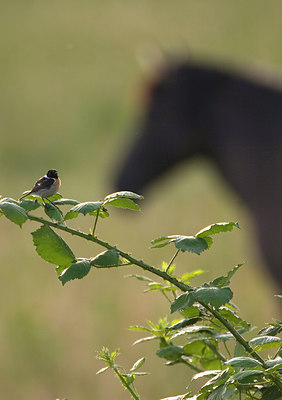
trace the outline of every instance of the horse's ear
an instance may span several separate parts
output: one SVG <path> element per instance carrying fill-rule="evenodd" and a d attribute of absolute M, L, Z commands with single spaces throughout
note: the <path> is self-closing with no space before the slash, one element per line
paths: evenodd
<path fill-rule="evenodd" d="M 136 52 L 136 59 L 139 66 L 144 76 L 150 76 L 163 68 L 163 66 L 167 64 L 168 58 L 169 58 L 161 47 L 156 45 L 150 44 L 144 44 L 139 46 Z"/>

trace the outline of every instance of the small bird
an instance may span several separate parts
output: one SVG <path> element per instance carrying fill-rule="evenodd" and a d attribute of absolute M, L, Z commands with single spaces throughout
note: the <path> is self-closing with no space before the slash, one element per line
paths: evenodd
<path fill-rule="evenodd" d="M 37 180 L 33 188 L 29 191 L 24 193 L 20 198 L 20 200 L 29 195 L 36 195 L 41 197 L 44 203 L 44 199 L 47 199 L 57 193 L 59 189 L 61 182 L 60 178 L 58 177 L 58 173 L 56 169 L 51 169 L 47 171 L 46 175 Z"/>

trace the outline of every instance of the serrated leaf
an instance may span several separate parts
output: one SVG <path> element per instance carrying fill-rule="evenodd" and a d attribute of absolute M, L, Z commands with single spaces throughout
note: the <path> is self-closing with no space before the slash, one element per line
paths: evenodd
<path fill-rule="evenodd" d="M 278 337 L 274 336 L 261 336 L 251 339 L 249 343 L 253 346 L 255 351 L 259 351 L 267 349 L 276 348 L 280 347 L 282 344 L 282 339 Z"/>
<path fill-rule="evenodd" d="M 40 203 L 36 201 L 32 200 L 25 199 L 21 201 L 20 202 L 20 206 L 25 209 L 26 212 L 31 211 L 36 209 L 40 207 Z"/>
<path fill-rule="evenodd" d="M 70 267 L 75 260 L 75 256 L 65 241 L 48 226 L 43 224 L 39 229 L 32 233 L 34 245 L 35 245 L 37 253 L 46 261 L 66 268 Z"/>
<path fill-rule="evenodd" d="M 80 203 L 76 200 L 72 199 L 61 198 L 52 202 L 54 203 L 52 204 L 61 205 L 76 205 Z"/>
<path fill-rule="evenodd" d="M 114 199 L 107 201 L 107 204 L 116 207 L 121 208 L 134 210 L 139 211 L 140 209 L 140 207 L 130 199 L 126 198 L 118 198 Z"/>
<path fill-rule="evenodd" d="M 197 233 L 196 234 L 195 236 L 198 237 L 202 237 L 202 238 L 211 236 L 216 234 L 225 232 L 232 231 L 234 227 L 240 228 L 238 223 L 230 222 L 224 222 L 222 223 L 218 223 L 210 225 L 204 228 Z"/>
<path fill-rule="evenodd" d="M 257 370 L 243 370 L 245 371 L 241 371 L 233 375 L 230 379 L 234 380 L 233 381 L 243 382 L 251 381 L 256 377 L 263 374 L 263 371 Z"/>
<path fill-rule="evenodd" d="M 184 353 L 183 348 L 180 346 L 170 345 L 165 347 L 164 347 L 157 350 L 156 353 L 160 358 L 165 358 L 165 359 L 170 361 L 174 361 L 180 358 Z"/>
<path fill-rule="evenodd" d="M 119 265 L 119 256 L 118 252 L 114 249 L 110 249 L 99 254 L 95 257 L 91 259 L 91 265 L 97 267 L 102 267 L 100 268 L 107 267 L 105 268 L 111 267 L 115 267 Z"/>
<path fill-rule="evenodd" d="M 65 214 L 64 219 L 65 221 L 68 220 L 72 219 L 77 218 L 79 214 L 78 212 L 69 211 Z"/>
<path fill-rule="evenodd" d="M 227 287 L 220 288 L 216 287 L 206 286 L 208 287 L 202 287 L 197 289 L 193 292 L 195 300 L 197 301 L 214 306 L 216 308 L 218 308 L 223 305 L 229 302 L 233 296 L 233 292 Z"/>
<path fill-rule="evenodd" d="M 164 236 L 157 238 L 151 241 L 152 248 L 160 248 L 165 246 L 174 241 L 175 236 Z"/>
<path fill-rule="evenodd" d="M 68 281 L 76 279 L 81 279 L 88 274 L 91 267 L 90 261 L 88 260 L 82 260 L 74 263 L 69 267 L 64 270 L 59 277 L 60 282 L 61 281 L 64 286 Z"/>
<path fill-rule="evenodd" d="M 188 318 L 176 323 L 169 327 L 169 329 L 175 330 L 179 329 L 196 324 L 201 318 L 197 317 L 193 317 L 195 318 Z"/>
<path fill-rule="evenodd" d="M 192 292 L 188 293 L 185 293 L 177 297 L 173 303 L 171 305 L 170 312 L 173 313 L 180 310 L 184 310 L 186 308 L 190 306 L 192 306 L 195 301 L 194 293 Z"/>
<path fill-rule="evenodd" d="M 281 400 L 281 390 L 274 384 L 273 386 L 266 388 L 262 388 L 261 391 L 263 395 L 262 396 L 260 400 Z"/>
<path fill-rule="evenodd" d="M 250 329 L 251 325 L 246 322 L 236 315 L 235 311 L 231 310 L 226 307 L 223 307 L 219 309 L 219 313 L 227 320 L 228 320 L 230 324 L 234 327 L 242 327 L 248 330 Z"/>
<path fill-rule="evenodd" d="M 210 387 L 215 385 L 218 386 L 226 381 L 229 375 L 229 370 L 227 369 L 223 369 L 225 370 L 220 371 L 217 375 L 213 377 L 207 382 L 202 386 L 201 391 Z"/>
<path fill-rule="evenodd" d="M 6 199 L 2 199 L 0 203 L 0 208 L 4 215 L 10 220 L 21 227 L 22 227 L 23 223 L 27 220 L 27 216 L 25 212 L 24 208 L 13 202 L 3 201 Z"/>
<path fill-rule="evenodd" d="M 50 218 L 59 222 L 63 222 L 64 219 L 61 210 L 52 204 L 50 203 L 46 203 L 44 207 L 44 210 L 46 214 Z"/>
<path fill-rule="evenodd" d="M 132 372 L 134 372 L 140 368 L 141 368 L 145 361 L 145 357 L 143 357 L 141 358 L 135 362 L 131 369 L 129 370 Z"/>
<path fill-rule="evenodd" d="M 243 264 L 237 264 L 233 269 L 228 272 L 226 276 L 221 276 L 217 278 L 210 283 L 213 286 L 222 287 L 226 286 L 230 284 L 230 280 L 231 278 Z"/>
<path fill-rule="evenodd" d="M 71 208 L 69 212 L 75 212 L 82 213 L 84 216 L 89 213 L 100 208 L 103 204 L 103 202 L 99 201 L 95 201 L 97 202 L 88 202 L 80 203 Z"/>
<path fill-rule="evenodd" d="M 176 248 L 177 248 L 184 252 L 186 251 L 198 254 L 198 255 L 202 253 L 204 250 L 208 249 L 208 245 L 206 241 L 204 239 L 191 236 L 178 236 L 178 238 L 174 241 Z"/>
<path fill-rule="evenodd" d="M 247 357 L 235 357 L 225 362 L 226 365 L 230 365 L 234 367 L 244 368 L 257 367 L 261 367 L 262 365 L 259 361 L 253 358 Z"/>
<path fill-rule="evenodd" d="M 209 394 L 208 398 L 207 396 L 207 400 L 223 400 L 224 393 L 226 392 L 227 388 L 225 385 L 221 385 L 214 389 L 211 394 Z"/>
<path fill-rule="evenodd" d="M 203 377 L 210 377 L 215 376 L 221 372 L 221 370 L 208 370 L 206 371 L 200 372 L 196 374 L 192 377 L 192 380 L 196 380 Z"/>
<path fill-rule="evenodd" d="M 107 195 L 104 200 L 104 203 L 106 203 L 109 201 L 113 199 L 122 198 L 132 199 L 139 200 L 143 199 L 144 197 L 140 195 L 130 191 L 120 191 L 118 192 L 117 192 Z"/>

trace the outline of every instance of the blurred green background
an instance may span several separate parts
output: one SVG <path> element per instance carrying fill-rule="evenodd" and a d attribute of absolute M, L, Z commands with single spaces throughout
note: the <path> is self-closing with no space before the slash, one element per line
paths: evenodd
<path fill-rule="evenodd" d="M 115 168 L 122 159 L 138 109 L 138 94 L 143 75 L 138 59 L 145 48 L 161 48 L 166 51 L 246 67 L 282 74 L 281 21 L 282 4 L 274 0 L 213 0 L 169 0 L 76 1 L 70 0 L 15 0 L 1 2 L 0 45 L 1 52 L 0 107 L 1 146 L 0 151 L 0 191 L 2 195 L 16 198 L 50 168 L 58 169 L 63 182 L 60 194 L 82 201 L 102 199 L 110 190 Z M 10 399 L 47 400 L 66 397 L 70 400 L 109 399 L 121 400 L 129 397 L 110 373 L 94 376 L 103 365 L 94 358 L 101 346 L 121 347 L 120 363 L 129 368 L 143 354 L 149 356 L 143 369 L 153 372 L 149 377 L 140 378 L 137 386 L 143 399 L 154 399 L 185 392 L 191 376 L 189 371 L 178 367 L 168 368 L 153 354 L 157 344 L 130 345 L 141 336 L 126 329 L 131 324 L 142 324 L 168 314 L 168 305 L 158 294 L 143 294 L 143 284 L 123 277 L 134 269 L 115 271 L 94 271 L 84 280 L 71 282 L 63 288 L 57 279 L 53 266 L 40 259 L 34 250 L 29 232 L 36 229 L 36 224 L 26 223 L 22 230 L 2 217 L 0 233 L 1 279 L 0 284 L 0 397 Z M 146 194 L 142 213 L 115 212 L 98 226 L 100 236 L 156 266 L 171 257 L 173 249 L 149 250 L 150 240 L 164 234 L 192 234 L 210 223 L 230 220 L 239 221 L 243 229 L 216 238 L 214 248 L 200 256 L 180 254 L 177 267 L 180 274 L 200 267 L 207 271 L 204 278 L 208 280 L 240 262 L 245 262 L 245 267 L 233 279 L 234 301 L 240 306 L 241 316 L 258 325 L 278 315 L 278 305 L 273 296 L 276 290 L 263 268 L 263 263 L 254 239 L 255 231 L 251 216 L 238 197 L 226 185 L 212 165 L 203 160 L 196 160 L 173 171 Z M 69 243 L 78 256 L 93 256 L 103 250 L 71 239 Z M 81 217 L 70 224 L 88 231 L 87 218 Z"/>

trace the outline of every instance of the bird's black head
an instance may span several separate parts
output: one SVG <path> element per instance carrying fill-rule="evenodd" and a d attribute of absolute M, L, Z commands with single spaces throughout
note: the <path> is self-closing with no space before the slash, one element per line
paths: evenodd
<path fill-rule="evenodd" d="M 48 169 L 47 175 L 46 173 L 47 177 L 56 179 L 58 178 L 58 174 L 57 170 L 53 169 L 49 170 Z"/>

